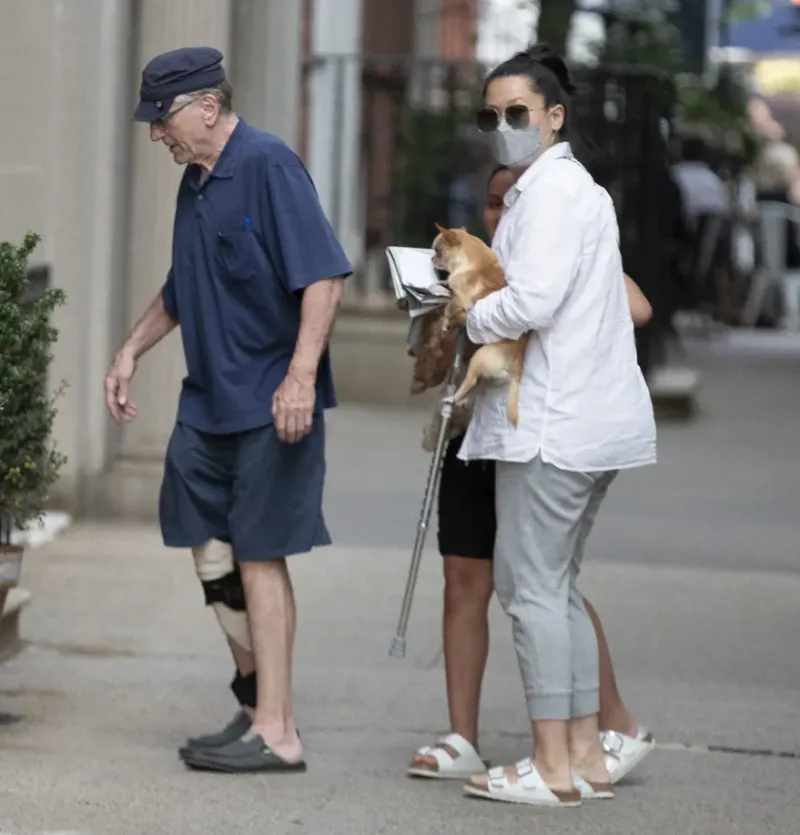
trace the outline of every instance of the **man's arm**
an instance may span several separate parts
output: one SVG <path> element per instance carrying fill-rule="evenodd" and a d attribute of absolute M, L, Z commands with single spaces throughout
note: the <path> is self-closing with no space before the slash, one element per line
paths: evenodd
<path fill-rule="evenodd" d="M 467 316 L 467 333 L 471 342 L 482 344 L 517 338 L 530 331 L 548 329 L 575 279 L 582 247 L 582 233 L 572 194 L 554 182 L 549 189 L 538 189 L 534 199 L 524 206 L 523 213 L 516 223 L 513 246 L 505 271 L 507 286 L 477 302 Z"/>
<path fill-rule="evenodd" d="M 272 412 L 278 437 L 282 442 L 297 443 L 311 431 L 316 397 L 316 379 L 320 360 L 328 343 L 342 291 L 343 277 L 318 280 L 304 290 L 301 305 L 301 321 L 293 355 L 287 375 L 273 397 Z"/>
<path fill-rule="evenodd" d="M 330 337 L 343 290 L 343 278 L 338 277 L 318 281 L 304 290 L 301 305 L 301 322 L 289 373 L 315 380 L 319 363 Z"/>
<path fill-rule="evenodd" d="M 178 325 L 178 321 L 168 312 L 164 300 L 163 293 L 159 292 L 121 347 L 120 352 L 129 353 L 136 361 L 165 337 Z"/>
<path fill-rule="evenodd" d="M 164 286 L 139 320 L 131 333 L 117 352 L 105 379 L 105 388 L 107 408 L 114 419 L 120 421 L 131 421 L 136 415 L 137 411 L 135 406 L 129 402 L 129 393 L 130 383 L 136 369 L 137 360 L 175 328 L 178 324 L 176 309 L 173 277 L 171 271 Z"/>

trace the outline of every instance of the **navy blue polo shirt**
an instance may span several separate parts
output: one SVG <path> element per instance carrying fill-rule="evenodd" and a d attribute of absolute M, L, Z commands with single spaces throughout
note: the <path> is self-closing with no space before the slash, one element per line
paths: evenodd
<path fill-rule="evenodd" d="M 272 396 L 286 376 L 299 334 L 303 290 L 318 281 L 351 274 L 352 269 L 322 209 L 313 182 L 299 157 L 280 138 L 260 131 L 240 120 L 207 179 L 202 183 L 200 166 L 188 166 L 179 188 L 174 226 L 172 267 L 162 291 L 165 308 L 180 324 L 187 369 L 180 398 L 178 420 L 204 432 L 222 434 L 244 431 L 272 423 Z M 315 411 L 336 406 L 329 353 L 326 349 L 318 367 Z"/>

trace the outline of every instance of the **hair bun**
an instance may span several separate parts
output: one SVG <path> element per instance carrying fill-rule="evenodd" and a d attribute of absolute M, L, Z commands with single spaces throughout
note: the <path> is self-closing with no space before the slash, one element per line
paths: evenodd
<path fill-rule="evenodd" d="M 531 60 L 548 68 L 555 76 L 562 89 L 569 95 L 574 95 L 576 88 L 572 81 L 566 64 L 562 57 L 552 51 L 546 43 L 536 43 L 531 45 L 524 52 Z"/>

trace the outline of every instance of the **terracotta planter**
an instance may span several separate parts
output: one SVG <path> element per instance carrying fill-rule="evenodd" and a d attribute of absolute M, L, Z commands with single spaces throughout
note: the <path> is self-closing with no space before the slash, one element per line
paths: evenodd
<path fill-rule="evenodd" d="M 3 613 L 7 595 L 10 590 L 17 586 L 20 578 L 23 554 L 23 548 L 19 546 L 5 545 L 0 545 L 0 616 Z"/>

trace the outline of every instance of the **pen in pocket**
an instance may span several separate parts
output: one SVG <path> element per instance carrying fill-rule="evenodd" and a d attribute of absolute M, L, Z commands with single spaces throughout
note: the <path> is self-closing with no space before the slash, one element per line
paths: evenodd
<path fill-rule="evenodd" d="M 249 217 L 245 217 L 243 222 L 243 226 L 245 230 L 249 230 L 251 227 L 251 222 Z"/>

